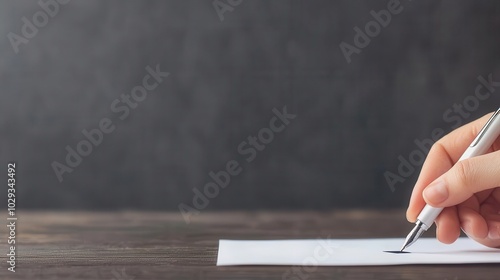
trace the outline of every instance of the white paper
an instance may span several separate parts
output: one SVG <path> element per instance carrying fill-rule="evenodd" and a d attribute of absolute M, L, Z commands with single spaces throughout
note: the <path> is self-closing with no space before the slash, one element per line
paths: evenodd
<path fill-rule="evenodd" d="M 399 251 L 404 241 L 402 238 L 393 238 L 389 239 L 328 239 L 306 240 L 270 240 L 262 241 L 220 240 L 217 264 L 218 266 L 239 265 L 291 265 L 326 266 L 348 266 L 422 264 L 486 263 L 500 263 L 500 250 L 483 246 L 468 238 L 460 238 L 454 243 L 450 245 L 442 244 L 434 238 L 421 238 L 406 251 L 411 253 L 389 253 L 383 251 Z"/>

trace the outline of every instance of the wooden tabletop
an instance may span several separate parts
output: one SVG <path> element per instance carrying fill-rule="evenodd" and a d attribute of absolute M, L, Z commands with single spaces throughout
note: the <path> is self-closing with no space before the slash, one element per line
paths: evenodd
<path fill-rule="evenodd" d="M 445 280 L 480 279 L 500 279 L 500 264 L 375 266 L 363 267 L 304 267 L 290 278 L 282 278 L 291 267 L 283 266 L 259 266 L 215 267 L 219 239 L 236 239 L 349 238 L 404 237 L 412 226 L 405 221 L 403 211 L 334 211 L 327 212 L 203 212 L 187 225 L 179 213 L 147 212 L 18 212 L 17 231 L 17 261 L 15 273 L 9 272 L 6 264 L 7 240 L 1 237 L 2 264 L 0 279 L 97 279 L 120 280 L 159 279 L 341 279 L 437 279 Z M 6 230 L 1 229 L 2 236 L 6 236 Z"/>

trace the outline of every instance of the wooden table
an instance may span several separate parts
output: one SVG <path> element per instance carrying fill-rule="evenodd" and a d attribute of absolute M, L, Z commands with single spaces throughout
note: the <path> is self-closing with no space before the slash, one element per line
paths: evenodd
<path fill-rule="evenodd" d="M 202 213 L 187 226 L 179 213 L 141 212 L 18 212 L 17 240 L 18 244 L 16 273 L 7 271 L 6 259 L 7 245 L 5 238 L 1 238 L 2 265 L 0 276 L 1 280 L 20 279 L 98 279 L 121 280 L 156 279 L 282 279 L 285 272 L 292 268 L 284 266 L 215 267 L 218 242 L 220 238 L 235 239 L 343 238 L 403 237 L 412 227 L 404 219 L 404 213 L 400 211 L 337 211 L 332 212 L 238 212 Z M 438 279 L 445 280 L 480 279 L 500 279 L 500 264 L 479 264 L 475 265 L 422 265 L 358 267 L 298 267 L 303 274 L 295 274 L 295 279 Z M 7 232 L 3 228 L 1 232 L 4 237 Z"/>

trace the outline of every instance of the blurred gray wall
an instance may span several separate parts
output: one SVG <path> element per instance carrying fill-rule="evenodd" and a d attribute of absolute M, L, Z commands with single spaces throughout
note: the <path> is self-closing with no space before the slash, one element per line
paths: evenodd
<path fill-rule="evenodd" d="M 500 86 L 488 99 L 475 104 L 473 98 L 479 75 L 500 81 L 500 1 L 400 1 L 401 13 L 392 16 L 390 23 L 348 62 L 338 46 L 342 41 L 354 45 L 355 27 L 363 29 L 373 18 L 369 11 L 385 9 L 390 1 L 353 1 L 245 0 L 234 6 L 216 6 L 225 11 L 220 18 L 212 1 L 74 0 L 58 6 L 59 10 L 27 43 L 19 44 L 17 54 L 11 42 L 12 34 L 22 35 L 23 17 L 31 21 L 36 13 L 43 10 L 37 1 L 0 1 L 0 173 L 6 178 L 7 162 L 17 162 L 17 208 L 140 209 L 176 209 L 181 202 L 192 206 L 193 187 L 203 191 L 204 185 L 212 180 L 208 173 L 225 169 L 227 161 L 235 160 L 243 170 L 209 203 L 207 209 L 322 209 L 342 207 L 404 207 L 421 166 L 390 188 L 384 175 L 391 172 L 398 176 L 399 156 L 406 159 L 417 147 L 413 140 L 429 138 L 436 127 L 448 133 L 459 123 L 468 122 L 497 108 L 500 103 Z M 81 131 L 96 129 L 103 118 L 108 118 L 115 127 L 88 156 L 59 182 L 52 165 L 55 161 L 65 165 L 66 145 L 75 148 L 85 137 Z M 123 119 L 111 109 L 112 102 L 142 83 L 146 66 L 157 67 L 171 74 Z M 284 106 L 297 117 L 248 163 L 248 156 L 238 152 L 238 145 L 268 126 L 275 108 L 281 111 Z M 464 101 L 469 102 L 467 114 L 447 111 Z M 7 191 L 1 191 L 0 204 L 5 205 Z"/>

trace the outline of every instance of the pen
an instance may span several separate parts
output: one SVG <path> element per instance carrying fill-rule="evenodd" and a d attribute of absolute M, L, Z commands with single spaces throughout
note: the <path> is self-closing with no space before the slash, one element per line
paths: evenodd
<path fill-rule="evenodd" d="M 458 161 L 470 158 L 484 154 L 493 144 L 500 134 L 500 107 L 491 117 L 480 131 L 476 137 Z M 408 235 L 401 249 L 401 252 L 416 242 L 419 237 L 432 225 L 437 217 L 444 208 L 438 208 L 426 205 L 417 218 L 417 220 L 413 229 Z"/>

